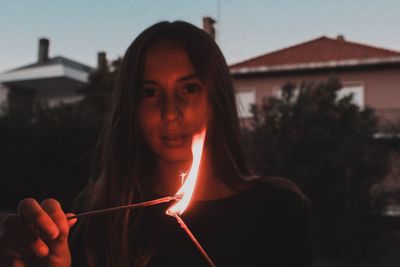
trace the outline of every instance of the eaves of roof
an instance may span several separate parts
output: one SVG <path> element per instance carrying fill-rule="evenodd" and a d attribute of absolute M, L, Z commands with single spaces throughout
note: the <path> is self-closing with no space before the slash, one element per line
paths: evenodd
<path fill-rule="evenodd" d="M 231 74 L 235 75 L 248 74 L 257 74 L 279 72 L 290 72 L 297 71 L 314 70 L 332 68 L 332 69 L 337 68 L 356 67 L 375 66 L 400 63 L 400 56 L 393 57 L 379 58 L 355 59 L 351 59 L 334 61 L 318 62 L 303 63 L 293 64 L 288 64 L 268 66 L 241 67 L 231 67 L 230 70 Z"/>
<path fill-rule="evenodd" d="M 4 83 L 11 84 L 14 82 L 18 82 L 26 80 L 37 80 L 57 78 L 61 77 L 66 78 L 84 83 L 88 81 L 89 72 L 78 69 L 72 68 L 68 66 L 61 64 L 54 64 L 50 65 L 38 66 L 33 67 L 20 69 L 0 74 L 0 83 Z"/>
<path fill-rule="evenodd" d="M 17 68 L 0 74 L 0 83 L 12 84 L 13 82 L 17 82 L 29 80 L 37 80 L 57 78 L 65 78 L 77 81 L 78 82 L 87 83 L 89 74 L 95 69 L 72 60 L 62 57 L 55 57 L 50 59 L 44 63 L 36 63 Z"/>

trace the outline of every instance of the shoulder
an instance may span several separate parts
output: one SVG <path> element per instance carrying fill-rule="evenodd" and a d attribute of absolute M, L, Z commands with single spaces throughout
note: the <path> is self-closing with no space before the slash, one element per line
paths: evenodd
<path fill-rule="evenodd" d="M 251 181 L 252 185 L 253 196 L 255 197 L 255 201 L 260 205 L 266 208 L 271 211 L 277 211 L 285 213 L 293 213 L 304 212 L 304 211 L 308 213 L 310 202 L 300 188 L 293 182 L 288 179 L 282 177 L 270 176 L 265 177 L 259 177 Z"/>
<path fill-rule="evenodd" d="M 252 186 L 249 192 L 252 199 L 252 205 L 249 209 L 246 224 L 246 236 L 248 244 L 253 244 L 249 253 L 253 254 L 257 262 L 269 262 L 273 265 L 286 266 L 312 266 L 311 239 L 311 214 L 310 203 L 305 195 L 296 184 L 286 178 L 278 177 L 261 177 L 251 181 Z"/>

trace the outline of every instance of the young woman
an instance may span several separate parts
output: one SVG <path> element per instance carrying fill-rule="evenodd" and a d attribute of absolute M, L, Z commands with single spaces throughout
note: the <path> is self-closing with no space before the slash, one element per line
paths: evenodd
<path fill-rule="evenodd" d="M 189 170 L 192 160 L 191 149 L 192 137 L 206 128 L 206 137 L 201 165 L 192 202 L 182 217 L 217 266 L 312 266 L 310 239 L 309 210 L 305 198 L 297 188 L 287 180 L 267 177 L 256 179 L 249 169 L 242 151 L 239 125 L 232 82 L 227 65 L 221 52 L 215 43 L 206 33 L 192 25 L 184 22 L 161 22 L 150 27 L 140 34 L 127 50 L 120 67 L 118 79 L 113 93 L 112 106 L 99 143 L 100 155 L 97 163 L 98 171 L 80 198 L 82 210 L 92 210 L 138 202 L 175 194 L 181 185 L 181 173 Z M 48 199 L 39 204 L 35 199 L 24 199 L 19 203 L 18 214 L 9 216 L 4 223 L 5 232 L 0 240 L 3 266 L 72 266 L 204 266 L 208 264 L 173 217 L 164 215 L 169 204 L 99 215 L 80 220 L 69 239 L 69 230 L 76 220 L 66 220 L 66 215 L 56 200 Z"/>

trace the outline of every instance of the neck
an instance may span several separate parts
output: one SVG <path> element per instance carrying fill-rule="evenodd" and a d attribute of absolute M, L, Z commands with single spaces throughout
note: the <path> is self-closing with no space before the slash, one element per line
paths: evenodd
<path fill-rule="evenodd" d="M 154 183 L 153 187 L 155 190 L 155 192 L 161 195 L 170 196 L 174 195 L 179 189 L 182 183 L 182 174 L 188 172 L 191 166 L 191 162 L 184 161 L 180 162 L 168 162 L 160 160 L 157 163 L 154 175 L 154 180 L 153 178 Z"/>

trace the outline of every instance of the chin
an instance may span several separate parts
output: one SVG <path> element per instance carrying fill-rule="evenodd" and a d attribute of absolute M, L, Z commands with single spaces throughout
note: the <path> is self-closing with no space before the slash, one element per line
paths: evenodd
<path fill-rule="evenodd" d="M 158 157 L 164 161 L 169 162 L 182 162 L 191 161 L 192 159 L 192 155 L 190 150 L 174 150 L 170 151 L 163 151 L 163 152 L 158 154 Z"/>

